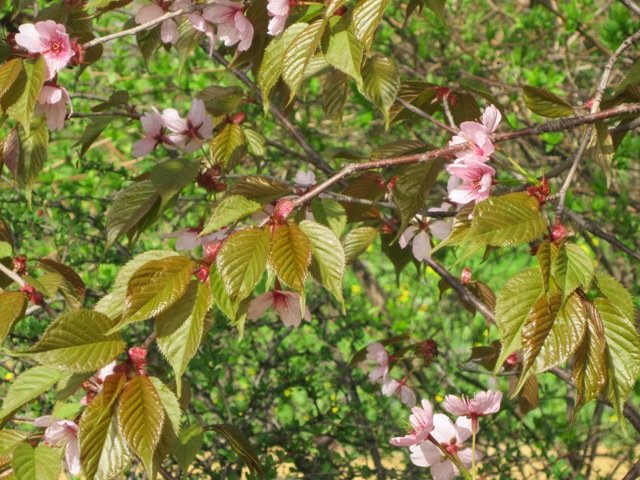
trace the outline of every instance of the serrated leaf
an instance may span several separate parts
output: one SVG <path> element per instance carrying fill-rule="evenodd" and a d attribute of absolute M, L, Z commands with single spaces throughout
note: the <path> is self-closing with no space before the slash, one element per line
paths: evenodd
<path fill-rule="evenodd" d="M 403 232 L 414 217 L 425 205 L 428 195 L 435 184 L 438 176 L 444 165 L 444 160 L 437 159 L 426 163 L 420 163 L 411 165 L 404 167 L 398 175 L 393 190 L 393 198 L 398 208 L 401 221 L 399 232 Z"/>
<path fill-rule="evenodd" d="M 546 231 L 547 223 L 540 212 L 537 200 L 524 192 L 517 192 L 489 198 L 477 204 L 473 213 L 471 228 L 465 240 L 495 246 L 511 246 L 532 241 L 542 237 Z"/>
<path fill-rule="evenodd" d="M 386 0 L 360 0 L 353 12 L 352 23 L 355 35 L 362 43 L 367 50 L 371 45 L 375 31 L 382 20 L 388 1 Z"/>
<path fill-rule="evenodd" d="M 553 274 L 566 298 L 575 290 L 580 287 L 587 291 L 590 287 L 594 272 L 594 267 L 592 261 L 582 248 L 576 245 L 565 243 L 561 247 L 553 267 Z"/>
<path fill-rule="evenodd" d="M 200 452 L 204 441 L 204 432 L 202 428 L 199 424 L 195 423 L 183 430 L 177 440 L 171 448 L 171 452 L 178 462 L 181 468 L 186 471 L 191 463 L 195 460 L 196 455 Z"/>
<path fill-rule="evenodd" d="M 26 77 L 26 83 L 21 96 L 17 100 L 8 110 L 9 115 L 21 124 L 28 137 L 30 132 L 32 118 L 38 97 L 46 79 L 46 65 L 44 57 L 40 56 L 32 62 L 28 61 L 23 62 L 23 66 Z"/>
<path fill-rule="evenodd" d="M 282 76 L 283 80 L 288 86 L 290 90 L 289 103 L 293 100 L 302 81 L 306 70 L 317 49 L 323 34 L 326 23 L 325 19 L 321 18 L 310 24 L 306 24 L 303 30 L 294 37 L 285 52 L 282 71 Z"/>
<path fill-rule="evenodd" d="M 128 456 L 122 440 L 118 441 L 118 434 L 114 414 L 117 401 L 124 388 L 126 380 L 125 375 L 110 375 L 105 380 L 101 390 L 89 403 L 83 414 L 79 427 L 79 436 L 81 459 L 84 473 L 90 479 L 107 477 L 107 472 L 119 471 L 123 468 Z"/>
<path fill-rule="evenodd" d="M 178 399 L 175 393 L 159 379 L 155 377 L 149 377 L 159 397 L 165 412 L 165 415 L 175 436 L 178 436 L 181 432 L 181 422 L 182 410 Z"/>
<path fill-rule="evenodd" d="M 378 235 L 378 230 L 372 227 L 359 227 L 350 231 L 343 240 L 343 248 L 345 255 L 345 259 L 346 263 L 350 263 L 369 247 L 374 242 Z"/>
<path fill-rule="evenodd" d="M 22 92 L 17 92 L 16 88 L 19 81 L 26 83 L 26 77 L 23 66 L 23 60 L 19 58 L 15 58 L 6 62 L 0 66 L 0 111 L 6 110 L 8 108 L 19 98 L 18 95 Z"/>
<path fill-rule="evenodd" d="M 599 397 L 606 385 L 608 380 L 607 369 L 606 344 L 602 319 L 599 313 L 593 305 L 585 300 L 582 300 L 584 310 L 586 314 L 586 328 L 585 333 L 575 355 L 572 373 L 572 377 L 577 389 L 576 410 L 586 403 Z"/>
<path fill-rule="evenodd" d="M 236 232 L 226 239 L 216 259 L 218 270 L 224 282 L 226 290 L 232 300 L 242 300 L 250 295 L 265 271 L 270 247 L 270 235 L 267 229 L 255 228 L 250 228 Z"/>
<path fill-rule="evenodd" d="M 324 57 L 329 64 L 338 70 L 348 75 L 355 80 L 360 88 L 363 82 L 361 72 L 364 49 L 362 44 L 351 30 L 345 28 L 343 24 L 339 23 L 337 28 L 330 33 Z"/>
<path fill-rule="evenodd" d="M 119 429 L 128 445 L 132 450 L 142 461 L 147 471 L 153 471 L 153 455 L 159 441 L 165 419 L 165 412 L 160 397 L 150 379 L 143 375 L 138 375 L 129 380 L 120 396 L 117 408 L 117 418 Z"/>
<path fill-rule="evenodd" d="M 41 444 L 34 448 L 27 443 L 21 443 L 14 451 L 12 461 L 12 468 L 16 480 L 58 480 L 61 472 L 62 448 L 54 448 Z"/>
<path fill-rule="evenodd" d="M 153 260 L 146 263 L 136 271 L 129 281 L 122 320 L 112 330 L 118 330 L 128 324 L 148 319 L 165 311 L 178 301 L 184 294 L 189 283 L 194 267 L 193 261 L 183 256 L 170 256 L 159 260 Z"/>
<path fill-rule="evenodd" d="M 299 291 L 304 290 L 304 281 L 306 277 L 311 260 L 311 243 L 306 234 L 302 231 L 298 225 L 292 224 L 278 226 L 272 236 L 271 247 L 269 258 L 269 262 L 279 279 L 293 289 Z"/>
<path fill-rule="evenodd" d="M 240 456 L 250 469 L 256 473 L 262 478 L 264 478 L 264 471 L 252 445 L 251 444 L 241 431 L 234 426 L 229 424 L 217 424 L 211 426 L 211 428 L 225 437 L 235 452 Z"/>
<path fill-rule="evenodd" d="M 318 223 L 309 220 L 305 220 L 300 223 L 299 227 L 307 236 L 311 244 L 312 254 L 318 265 L 322 284 L 336 299 L 344 307 L 344 299 L 342 290 L 345 267 L 345 257 L 342 245 L 332 230 Z"/>
<path fill-rule="evenodd" d="M 389 112 L 391 107 L 394 103 L 400 86 L 400 81 L 399 74 L 392 60 L 386 57 L 380 55 L 376 55 L 367 59 L 362 69 L 363 85 L 361 90 L 365 97 L 379 108 L 383 114 L 385 119 L 385 126 L 388 127 L 390 121 Z"/>
<path fill-rule="evenodd" d="M 598 298 L 593 302 L 602 319 L 607 345 L 607 363 L 609 380 L 608 385 L 608 397 L 614 407 L 619 418 L 623 418 L 622 414 L 625 401 L 637 379 L 640 372 L 640 338 L 636 330 L 634 319 L 628 317 L 610 301 L 602 298 Z"/>
<path fill-rule="evenodd" d="M 250 155 L 261 158 L 267 155 L 266 146 L 266 140 L 264 136 L 259 132 L 250 128 L 244 127 L 243 126 L 243 130 L 247 146 L 247 150 Z"/>
<path fill-rule="evenodd" d="M 237 182 L 229 191 L 229 195 L 239 195 L 263 204 L 269 203 L 281 197 L 292 193 L 291 187 L 287 183 L 276 180 L 258 176 L 246 176 Z"/>
<path fill-rule="evenodd" d="M 217 231 L 224 227 L 241 220 L 246 217 L 260 210 L 262 206 L 257 202 L 244 197 L 240 195 L 228 195 L 221 200 L 214 210 L 211 216 L 206 222 L 200 235 L 205 235 Z"/>
<path fill-rule="evenodd" d="M 113 244 L 120 236 L 132 232 L 149 212 L 160 203 L 160 198 L 152 181 L 150 180 L 144 180 L 133 184 L 121 191 L 115 196 L 114 201 L 106 214 L 107 236 L 107 248 Z"/>
<path fill-rule="evenodd" d="M 495 312 L 496 322 L 501 334 L 502 351 L 496 365 L 496 370 L 500 368 L 508 356 L 520 347 L 522 331 L 531 309 L 538 298 L 544 291 L 543 282 L 538 268 L 523 271 L 509 280 L 497 295 Z"/>
<path fill-rule="evenodd" d="M 42 337 L 27 353 L 31 357 L 41 363 L 58 367 L 75 373 L 88 372 L 94 372 L 111 361 L 124 351 L 125 346 L 119 335 L 106 333 L 113 327 L 114 322 L 107 316 L 91 310 L 77 310 L 59 317 L 46 329 Z"/>
<path fill-rule="evenodd" d="M 573 110 L 572 106 L 560 97 L 545 89 L 537 87 L 527 86 L 523 87 L 524 100 L 528 108 L 533 112 L 544 117 L 553 118 L 569 116 L 573 114 Z"/>
<path fill-rule="evenodd" d="M 221 166 L 225 168 L 231 167 L 245 155 L 246 151 L 246 141 L 242 127 L 237 124 L 229 123 L 210 141 L 210 157 L 212 164 Z"/>
<path fill-rule="evenodd" d="M 204 321 L 206 314 L 212 306 L 212 298 L 211 287 L 209 283 L 203 283 L 192 280 L 183 297 L 169 309 L 158 316 L 155 323 L 157 335 L 157 341 L 159 349 L 171 365 L 175 373 L 176 378 L 180 378 L 186 369 L 188 363 L 195 354 L 201 342 L 204 329 Z"/>
<path fill-rule="evenodd" d="M 596 122 L 591 138 L 587 147 L 586 154 L 596 165 L 605 176 L 607 189 L 610 187 L 613 177 L 613 172 L 612 167 L 615 154 L 615 150 L 612 137 L 607 126 L 604 122 Z"/>
<path fill-rule="evenodd" d="M 18 185 L 30 192 L 45 164 L 47 158 L 49 134 L 45 121 L 39 120 L 31 130 L 18 130 L 20 139 L 19 158 L 19 162 L 17 168 L 17 177 Z"/>
<path fill-rule="evenodd" d="M 343 206 L 337 201 L 329 199 L 314 199 L 311 203 L 311 209 L 315 220 L 319 223 L 328 226 L 338 238 L 341 236 L 347 222 L 346 212 Z"/>
<path fill-rule="evenodd" d="M 613 304 L 623 312 L 627 318 L 635 318 L 635 310 L 633 298 L 627 289 L 617 280 L 613 277 L 602 271 L 597 271 L 595 274 L 597 285 L 602 294 Z"/>
<path fill-rule="evenodd" d="M 217 86 L 209 86 L 195 95 L 203 101 L 208 112 L 215 116 L 219 116 L 234 113 L 238 110 L 244 99 L 244 91 L 239 87 L 233 86 L 229 87 Z"/>
<path fill-rule="evenodd" d="M 474 206 L 471 203 L 461 208 L 454 218 L 453 220 L 450 234 L 441 242 L 437 246 L 432 249 L 432 255 L 437 251 L 446 246 L 457 245 L 464 242 L 468 235 L 471 229 L 472 223 Z"/>
<path fill-rule="evenodd" d="M 150 178 L 157 192 L 165 197 L 171 197 L 176 194 L 189 184 L 192 183 L 197 176 L 200 168 L 200 161 L 182 157 L 170 159 L 157 164 L 153 168 L 150 174 Z"/>
<path fill-rule="evenodd" d="M 20 374 L 10 386 L 5 396 L 0 414 L 0 418 L 3 418 L 27 403 L 35 399 L 55 385 L 62 377 L 62 372 L 54 368 L 46 366 L 36 366 Z"/>
<path fill-rule="evenodd" d="M 43 258 L 38 261 L 44 270 L 48 272 L 61 276 L 61 282 L 59 288 L 65 299 L 72 308 L 80 308 L 83 302 L 86 289 L 85 285 L 80 277 L 71 267 L 51 259 Z"/>
<path fill-rule="evenodd" d="M 322 103 L 323 111 L 328 118 L 334 119 L 340 121 L 342 117 L 349 91 L 349 79 L 345 74 L 338 70 L 334 70 L 325 77 L 323 88 Z"/>
<path fill-rule="evenodd" d="M 4 429 L 0 431 L 0 467 L 4 467 L 10 463 L 13 451 L 16 449 L 27 436 L 27 433 L 19 430 L 14 430 Z"/>
<path fill-rule="evenodd" d="M 16 322 L 23 318 L 26 311 L 27 303 L 27 298 L 25 294 L 21 292 L 0 292 L 0 343 L 3 342 L 13 326 Z"/>

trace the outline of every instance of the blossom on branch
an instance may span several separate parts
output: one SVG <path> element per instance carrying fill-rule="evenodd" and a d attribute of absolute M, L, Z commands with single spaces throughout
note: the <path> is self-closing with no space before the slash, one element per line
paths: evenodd
<path fill-rule="evenodd" d="M 412 429 L 407 435 L 400 437 L 395 437 L 390 440 L 391 445 L 402 447 L 417 445 L 426 440 L 434 428 L 433 419 L 433 409 L 429 401 L 422 399 L 422 407 L 414 407 L 411 409 L 412 413 L 409 418 Z"/>
<path fill-rule="evenodd" d="M 73 110 L 71 100 L 68 91 L 63 87 L 55 85 L 44 85 L 38 97 L 37 101 L 36 112 L 44 115 L 49 129 L 53 131 L 63 129 L 68 104 L 72 114 Z"/>
<path fill-rule="evenodd" d="M 416 396 L 412 389 L 406 385 L 406 378 L 400 381 L 390 378 L 388 378 L 383 381 L 382 390 L 383 395 L 387 396 L 391 396 L 395 394 L 399 395 L 401 401 L 406 405 L 411 408 L 416 405 Z"/>
<path fill-rule="evenodd" d="M 226 46 L 232 46 L 238 44 L 238 51 L 242 52 L 248 50 L 251 45 L 254 33 L 254 27 L 244 14 L 244 8 L 242 4 L 227 0 L 216 0 L 213 5 L 204 9 L 202 16 L 204 19 L 218 26 L 217 33 L 218 38 L 223 41 Z"/>
<path fill-rule="evenodd" d="M 275 37 L 284 31 L 286 22 L 290 11 L 290 0 L 268 0 L 267 8 L 269 16 L 271 16 L 268 26 L 268 34 Z"/>
<path fill-rule="evenodd" d="M 376 366 L 369 372 L 369 379 L 373 382 L 384 381 L 389 373 L 389 355 L 383 344 L 379 342 L 375 342 L 368 345 L 367 348 L 366 360 Z"/>
<path fill-rule="evenodd" d="M 190 111 L 184 120 L 175 109 L 172 108 L 163 110 L 162 117 L 164 124 L 170 132 L 167 136 L 171 143 L 187 153 L 191 153 L 201 148 L 205 141 L 212 136 L 213 128 L 213 118 L 207 113 L 203 100 L 193 98 Z"/>
<path fill-rule="evenodd" d="M 155 0 L 155 1 L 140 8 L 136 14 L 135 19 L 136 23 L 143 24 L 150 22 L 167 13 L 179 10 L 190 6 L 191 2 L 187 0 L 179 0 L 175 1 L 169 0 Z M 178 25 L 174 18 L 170 18 L 161 23 L 160 37 L 162 42 L 168 44 L 176 44 L 179 36 Z"/>
<path fill-rule="evenodd" d="M 446 169 L 452 176 L 449 181 L 448 186 L 449 199 L 458 204 L 466 204 L 473 201 L 478 202 L 488 198 L 490 195 L 493 183 L 493 178 L 497 172 L 492 167 L 480 162 L 473 162 L 471 163 L 454 163 L 447 165 Z"/>
<path fill-rule="evenodd" d="M 281 319 L 284 325 L 288 327 L 295 327 L 299 326 L 303 318 L 310 322 L 311 318 L 310 311 L 306 307 L 304 314 L 302 313 L 299 294 L 294 292 L 275 289 L 254 298 L 250 303 L 247 312 L 247 318 L 250 320 L 255 320 L 262 316 L 268 308 L 273 308 Z"/>
<path fill-rule="evenodd" d="M 465 396 L 458 397 L 453 395 L 447 395 L 444 400 L 443 407 L 451 414 L 470 418 L 472 422 L 473 430 L 477 431 L 478 418 L 484 416 L 496 413 L 499 411 L 502 398 L 502 392 L 489 390 L 479 392 L 471 399 Z"/>
<path fill-rule="evenodd" d="M 442 240 L 448 236 L 451 230 L 451 223 L 439 220 L 431 222 L 421 215 L 416 215 L 409 225 L 400 236 L 399 241 L 400 247 L 404 249 L 411 243 L 413 256 L 419 261 L 423 261 L 429 258 L 431 254 L 431 235 L 440 240 Z"/>
<path fill-rule="evenodd" d="M 44 440 L 44 444 L 54 447 L 65 446 L 65 459 L 69 472 L 74 475 L 79 475 L 81 471 L 80 454 L 78 436 L 79 428 L 77 424 L 69 420 L 57 420 L 50 416 L 43 416 L 36 419 L 33 423 L 36 427 L 45 427 Z"/>
<path fill-rule="evenodd" d="M 18 45 L 24 48 L 31 54 L 41 54 L 45 61 L 47 72 L 47 80 L 51 80 L 58 72 L 68 65 L 75 54 L 68 35 L 65 26 L 57 23 L 51 20 L 47 20 L 33 24 L 24 24 L 19 27 L 19 33 L 15 35 L 15 40 Z"/>
<path fill-rule="evenodd" d="M 169 142 L 168 138 L 165 134 L 165 125 L 163 117 L 154 106 L 152 107 L 152 111 L 147 113 L 140 119 L 145 133 L 145 137 L 134 144 L 133 151 L 135 157 L 141 157 L 153 151 L 159 144 Z"/>

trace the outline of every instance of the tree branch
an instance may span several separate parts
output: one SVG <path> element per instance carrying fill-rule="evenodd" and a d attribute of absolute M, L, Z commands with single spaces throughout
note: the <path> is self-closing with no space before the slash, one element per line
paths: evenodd
<path fill-rule="evenodd" d="M 635 14 L 640 16 L 640 6 L 639 6 L 632 0 L 619 0 L 619 1 Z"/>

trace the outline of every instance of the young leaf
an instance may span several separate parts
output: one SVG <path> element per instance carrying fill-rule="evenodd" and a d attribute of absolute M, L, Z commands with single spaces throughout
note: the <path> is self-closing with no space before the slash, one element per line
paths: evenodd
<path fill-rule="evenodd" d="M 343 247 L 345 255 L 345 259 L 346 263 L 350 263 L 369 247 L 369 245 L 374 242 L 378 235 L 378 229 L 371 227 L 359 227 L 350 231 L 343 239 Z"/>
<path fill-rule="evenodd" d="M 159 379 L 155 377 L 149 377 L 149 378 L 155 389 L 160 399 L 165 412 L 166 418 L 175 436 L 179 435 L 181 431 L 181 420 L 182 412 L 179 401 L 175 393 Z"/>
<path fill-rule="evenodd" d="M 361 72 L 361 68 L 364 48 L 362 44 L 350 29 L 345 28 L 341 21 L 336 29 L 332 30 L 325 53 L 325 60 L 332 66 L 355 80 L 360 89 L 363 82 Z"/>
<path fill-rule="evenodd" d="M 311 259 L 311 244 L 306 234 L 302 231 L 298 225 L 292 224 L 278 226 L 272 236 L 271 249 L 269 257 L 269 261 L 279 279 L 293 289 L 301 292 L 304 288 L 304 281 L 307 274 Z"/>
<path fill-rule="evenodd" d="M 0 308 L 0 343 L 3 342 L 6 337 L 15 323 L 21 319 L 22 319 L 26 311 L 27 303 L 27 298 L 25 294 L 21 292 L 2 292 L 0 295 L 0 304 L 3 308 Z"/>
<path fill-rule="evenodd" d="M 15 450 L 13 454 L 12 463 L 13 472 L 16 480 L 58 480 L 61 473 L 62 448 L 53 448 L 43 444 L 39 445 L 34 449 L 29 443 L 21 443 Z"/>
<path fill-rule="evenodd" d="M 81 308 L 83 302 L 86 289 L 85 285 L 80 277 L 71 267 L 47 258 L 43 258 L 38 261 L 45 271 L 58 275 L 61 279 L 60 286 L 60 291 L 69 305 L 73 308 Z"/>
<path fill-rule="evenodd" d="M 18 90 L 23 87 L 26 82 L 26 77 L 23 66 L 23 60 L 19 58 L 15 58 L 6 62 L 0 66 L 0 111 L 6 111 L 19 97 L 22 92 Z"/>
<path fill-rule="evenodd" d="M 366 61 L 362 70 L 363 82 L 362 92 L 366 98 L 377 106 L 383 114 L 385 119 L 385 125 L 388 129 L 390 119 L 389 115 L 389 111 L 395 100 L 399 89 L 400 83 L 399 74 L 392 60 L 386 57 L 379 55 L 375 55 Z"/>
<path fill-rule="evenodd" d="M 211 162 L 224 168 L 228 168 L 233 166 L 246 154 L 246 141 L 242 127 L 237 124 L 229 123 L 210 141 L 210 156 Z"/>
<path fill-rule="evenodd" d="M 627 318 L 635 318 L 635 310 L 633 298 L 627 289 L 619 282 L 616 279 L 604 272 L 598 271 L 595 275 L 598 288 L 607 299 L 624 313 Z"/>
<path fill-rule="evenodd" d="M 237 182 L 230 190 L 228 195 L 239 195 L 255 201 L 261 204 L 267 204 L 281 197 L 292 193 L 291 187 L 287 184 L 277 180 L 256 176 L 246 176 Z"/>
<path fill-rule="evenodd" d="M 45 366 L 36 366 L 20 374 L 10 386 L 5 396 L 0 414 L 0 418 L 4 418 L 11 413 L 27 403 L 35 399 L 55 385 L 62 377 L 62 372 L 51 367 Z"/>
<path fill-rule="evenodd" d="M 150 379 L 143 375 L 138 375 L 129 380 L 119 398 L 117 409 L 117 419 L 119 428 L 128 445 L 142 461 L 147 471 L 153 471 L 152 461 L 155 449 L 158 444 L 165 419 L 165 412 L 160 397 Z"/>
<path fill-rule="evenodd" d="M 375 31 L 382 20 L 384 12 L 387 6 L 388 0 L 360 0 L 354 9 L 352 21 L 355 35 L 362 43 L 367 50 L 371 45 Z"/>
<path fill-rule="evenodd" d="M 12 453 L 22 442 L 27 437 L 27 433 L 19 430 L 14 430 L 4 429 L 0 431 L 0 468 L 6 467 L 11 461 Z"/>
<path fill-rule="evenodd" d="M 260 210 L 262 204 L 246 198 L 240 195 L 228 195 L 221 200 L 214 210 L 211 216 L 204 225 L 201 235 L 205 235 L 218 230 L 222 228 L 238 221 Z"/>
<path fill-rule="evenodd" d="M 156 327 L 158 347 L 173 368 L 176 378 L 180 378 L 186 369 L 188 363 L 196 352 L 201 342 L 204 329 L 204 321 L 206 314 L 212 306 L 212 300 L 211 285 L 207 282 L 203 283 L 192 280 L 183 297 L 169 309 L 158 316 L 155 323 Z"/>
<path fill-rule="evenodd" d="M 226 291 L 233 300 L 241 300 L 250 295 L 265 271 L 270 244 L 270 235 L 267 229 L 251 228 L 236 232 L 226 239 L 217 257 L 217 265 L 220 275 L 224 281 Z"/>
<path fill-rule="evenodd" d="M 605 176 L 607 188 L 609 188 L 611 184 L 613 176 L 612 166 L 614 158 L 615 152 L 612 136 L 607 126 L 604 122 L 596 122 L 593 133 L 587 148 L 586 154 L 593 160 L 596 165 Z"/>
<path fill-rule="evenodd" d="M 314 218 L 319 223 L 327 226 L 332 230 L 336 237 L 340 237 L 346 225 L 347 221 L 345 209 L 339 202 L 329 199 L 314 199 L 311 203 L 311 207 Z"/>
<path fill-rule="evenodd" d="M 18 130 L 20 139 L 19 158 L 19 163 L 17 169 L 17 180 L 19 185 L 30 192 L 47 159 L 49 135 L 47 125 L 43 120 L 34 122 L 34 128 L 27 130 Z"/>
<path fill-rule="evenodd" d="M 336 299 L 344 307 L 344 299 L 342 290 L 345 267 L 345 258 L 341 243 L 335 235 L 329 228 L 312 221 L 305 220 L 300 223 L 299 227 L 307 236 L 311 243 L 312 254 L 318 265 L 321 280 L 323 285 Z"/>
<path fill-rule="evenodd" d="M 495 246 L 511 246 L 532 241 L 542 237 L 546 230 L 547 224 L 540 212 L 537 200 L 524 192 L 517 192 L 489 198 L 477 204 L 474 210 L 470 231 L 464 240 Z"/>
<path fill-rule="evenodd" d="M 592 261 L 582 248 L 576 245 L 564 243 L 561 247 L 553 267 L 553 275 L 563 292 L 566 298 L 579 287 L 588 290 L 592 280 L 594 272 L 594 267 Z"/>
<path fill-rule="evenodd" d="M 260 478 L 264 478 L 264 471 L 257 456 L 253 447 L 243 433 L 234 426 L 229 424 L 217 424 L 210 427 L 224 436 L 230 444 L 233 449 L 243 460 L 251 470 L 258 474 Z"/>
<path fill-rule="evenodd" d="M 216 86 L 209 86 L 195 95 L 203 101 L 208 112 L 215 116 L 219 116 L 234 113 L 238 110 L 244 99 L 244 91 L 239 87 L 234 86 L 230 87 Z"/>
<path fill-rule="evenodd" d="M 327 117 L 339 121 L 341 120 L 348 96 L 349 90 L 349 79 L 344 73 L 338 70 L 334 70 L 325 77 L 323 88 L 322 103 L 323 111 Z"/>
<path fill-rule="evenodd" d="M 156 191 L 164 197 L 169 198 L 180 192 L 183 188 L 192 183 L 198 174 L 200 167 L 200 161 L 180 157 L 169 159 L 158 164 L 151 170 L 150 177 Z"/>
<path fill-rule="evenodd" d="M 110 334 L 106 333 L 113 327 L 114 322 L 107 316 L 91 310 L 77 310 L 59 317 L 47 328 L 42 337 L 27 353 L 37 361 L 44 364 L 51 365 L 76 373 L 95 371 L 107 364 L 123 352 L 125 346 L 118 333 Z"/>
<path fill-rule="evenodd" d="M 326 23 L 325 19 L 321 18 L 310 24 L 305 24 L 304 29 L 294 37 L 285 52 L 282 73 L 283 81 L 289 86 L 290 92 L 289 103 L 293 100 L 302 81 L 306 70 L 312 57 L 317 49 L 323 34 Z"/>
<path fill-rule="evenodd" d="M 183 470 L 187 470 L 189 466 L 194 460 L 196 456 L 201 450 L 204 440 L 204 432 L 202 428 L 199 424 L 195 423 L 184 429 L 171 448 L 171 452 L 178 462 L 178 463 Z"/>
<path fill-rule="evenodd" d="M 46 66 L 43 56 L 39 56 L 36 60 L 23 62 L 24 71 L 26 75 L 26 84 L 21 96 L 17 100 L 9 109 L 8 114 L 21 124 L 27 136 L 30 136 L 31 121 L 38 97 L 45 81 L 46 73 Z"/>
<path fill-rule="evenodd" d="M 533 112 L 544 117 L 555 118 L 569 116 L 573 114 L 573 110 L 572 106 L 560 97 L 545 89 L 537 87 L 528 86 L 524 86 L 523 90 L 525 102 L 528 108 Z"/>

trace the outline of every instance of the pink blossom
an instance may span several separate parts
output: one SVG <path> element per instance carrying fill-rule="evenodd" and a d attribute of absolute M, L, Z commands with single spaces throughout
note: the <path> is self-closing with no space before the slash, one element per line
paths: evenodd
<path fill-rule="evenodd" d="M 50 80 L 61 70 L 68 65 L 74 54 L 65 26 L 57 23 L 51 20 L 47 20 L 33 24 L 24 24 L 19 27 L 19 33 L 15 36 L 15 40 L 18 45 L 26 49 L 29 53 L 36 54 L 41 54 L 44 58 L 47 70 L 47 79 Z"/>
<path fill-rule="evenodd" d="M 176 238 L 176 242 L 175 246 L 176 250 L 192 250 L 199 246 L 204 246 L 208 244 L 223 240 L 228 234 L 228 229 L 224 228 L 216 232 L 202 236 L 199 235 L 203 228 L 187 228 L 164 235 L 164 238 Z"/>
<path fill-rule="evenodd" d="M 217 39 L 212 23 L 208 22 L 200 13 L 194 12 L 187 15 L 187 17 L 194 29 L 204 34 L 209 41 L 209 55 L 211 56 L 213 52 Z"/>
<path fill-rule="evenodd" d="M 68 104 L 72 113 L 73 111 L 70 97 L 67 90 L 63 87 L 52 85 L 44 85 L 39 95 L 37 102 L 37 109 L 36 111 L 44 115 L 50 130 L 59 130 L 63 128 Z"/>
<path fill-rule="evenodd" d="M 243 11 L 244 9 L 241 4 L 228 0 L 217 0 L 213 5 L 205 9 L 202 16 L 208 21 L 218 26 L 217 36 L 223 41 L 226 46 L 232 46 L 238 44 L 238 51 L 242 52 L 248 50 L 251 45 L 254 32 L 254 28 L 250 21 L 246 18 Z"/>
<path fill-rule="evenodd" d="M 399 238 L 399 244 L 401 248 L 405 249 L 410 242 L 412 245 L 412 252 L 415 258 L 419 261 L 424 261 L 430 257 L 431 249 L 431 242 L 430 233 L 435 237 L 442 240 L 448 236 L 451 230 L 451 223 L 439 220 L 428 222 L 425 218 L 420 215 L 416 215 L 415 219 L 411 223 L 404 231 Z"/>
<path fill-rule="evenodd" d="M 268 34 L 272 36 L 276 36 L 283 32 L 290 10 L 290 5 L 289 0 L 268 0 L 267 10 L 269 15 L 272 17 L 268 26 Z"/>
<path fill-rule="evenodd" d="M 395 437 L 390 440 L 390 443 L 395 446 L 401 447 L 405 447 L 418 444 L 425 441 L 434 428 L 433 419 L 433 411 L 430 401 L 422 399 L 422 407 L 413 407 L 409 419 L 412 429 L 410 433 L 402 437 Z"/>
<path fill-rule="evenodd" d="M 451 460 L 442 452 L 441 447 L 451 455 L 456 455 L 464 466 L 468 468 L 472 465 L 472 452 L 470 448 L 464 448 L 463 444 L 472 434 L 470 426 L 470 420 L 465 417 L 459 417 L 455 424 L 445 414 L 434 414 L 433 419 L 434 430 L 430 434 L 439 444 L 441 449 L 431 441 L 425 441 L 417 445 L 410 446 L 411 453 L 410 458 L 415 465 L 422 467 L 430 467 L 433 480 L 450 480 L 459 474 L 459 470 Z"/>
<path fill-rule="evenodd" d="M 255 298 L 250 303 L 247 312 L 247 318 L 250 320 L 255 320 L 262 316 L 269 307 L 273 308 L 280 317 L 286 327 L 296 327 L 300 325 L 302 318 L 311 322 L 311 315 L 308 309 L 305 309 L 304 315 L 302 314 L 299 294 L 289 291 L 285 291 L 274 289 Z"/>
<path fill-rule="evenodd" d="M 152 107 L 152 111 L 145 114 L 141 119 L 142 126 L 145 133 L 145 137 L 134 144 L 133 151 L 135 157 L 141 157 L 149 153 L 155 149 L 158 144 L 169 141 L 165 134 L 165 126 L 163 117 L 154 106 Z"/>
<path fill-rule="evenodd" d="M 162 118 L 165 126 L 173 133 L 168 133 L 168 138 L 172 143 L 188 153 L 194 152 L 202 146 L 205 140 L 211 137 L 213 130 L 213 119 L 207 112 L 203 101 L 199 99 L 193 99 L 190 110 L 186 119 L 183 119 L 175 109 L 165 109 L 162 114 Z"/>
<path fill-rule="evenodd" d="M 481 119 L 481 123 L 475 122 L 463 122 L 460 126 L 460 130 L 459 134 L 453 137 L 449 144 L 451 146 L 470 142 L 471 146 L 468 150 L 464 150 L 456 154 L 457 159 L 456 162 L 486 162 L 494 151 L 494 146 L 491 140 L 490 136 L 496 129 L 501 119 L 501 115 L 498 109 L 491 104 L 483 113 Z"/>
<path fill-rule="evenodd" d="M 294 180 L 295 185 L 301 187 L 309 187 L 316 184 L 316 178 L 314 173 L 310 171 L 305 172 L 301 170 L 296 173 Z"/>
<path fill-rule="evenodd" d="M 154 0 L 154 2 L 140 8 L 135 17 L 136 24 L 144 24 L 150 22 L 167 13 L 179 10 L 188 7 L 192 2 L 185 0 L 172 1 L 170 0 Z M 179 36 L 178 25 L 174 18 L 164 20 L 161 24 L 160 38 L 163 43 L 172 44 L 176 44 Z"/>
<path fill-rule="evenodd" d="M 502 392 L 489 390 L 479 392 L 471 399 L 465 396 L 458 397 L 453 395 L 447 395 L 443 402 L 443 407 L 450 413 L 454 415 L 468 417 L 471 419 L 473 428 L 477 430 L 477 419 L 480 417 L 493 414 L 499 411 L 502 398 Z"/>
<path fill-rule="evenodd" d="M 382 393 L 386 396 L 390 396 L 397 393 L 404 404 L 411 408 L 416 405 L 416 396 L 412 389 L 406 385 L 406 378 L 400 381 L 390 378 L 384 380 L 382 387 Z"/>
<path fill-rule="evenodd" d="M 389 355 L 383 344 L 379 342 L 375 342 L 367 345 L 367 351 L 366 360 L 376 366 L 369 372 L 369 379 L 373 382 L 383 382 L 387 377 L 389 370 Z"/>
<path fill-rule="evenodd" d="M 65 452 L 65 459 L 69 472 L 74 475 L 79 475 L 81 471 L 80 456 L 78 436 L 79 428 L 77 424 L 69 420 L 57 420 L 50 416 L 43 416 L 36 419 L 33 424 L 38 427 L 46 427 L 44 438 L 45 444 L 55 447 L 66 445 Z"/>
<path fill-rule="evenodd" d="M 472 201 L 479 202 L 489 197 L 490 195 L 494 177 L 496 173 L 493 168 L 481 162 L 474 162 L 470 163 L 455 163 L 447 165 L 447 171 L 452 174 L 448 185 L 449 199 L 454 202 L 460 204 L 466 204 Z"/>
<path fill-rule="evenodd" d="M 85 406 L 89 404 L 92 398 L 102 390 L 104 383 L 107 377 L 115 373 L 116 361 L 114 361 L 100 369 L 97 373 L 89 378 L 83 385 L 86 388 L 91 390 L 81 399 L 80 403 Z"/>

